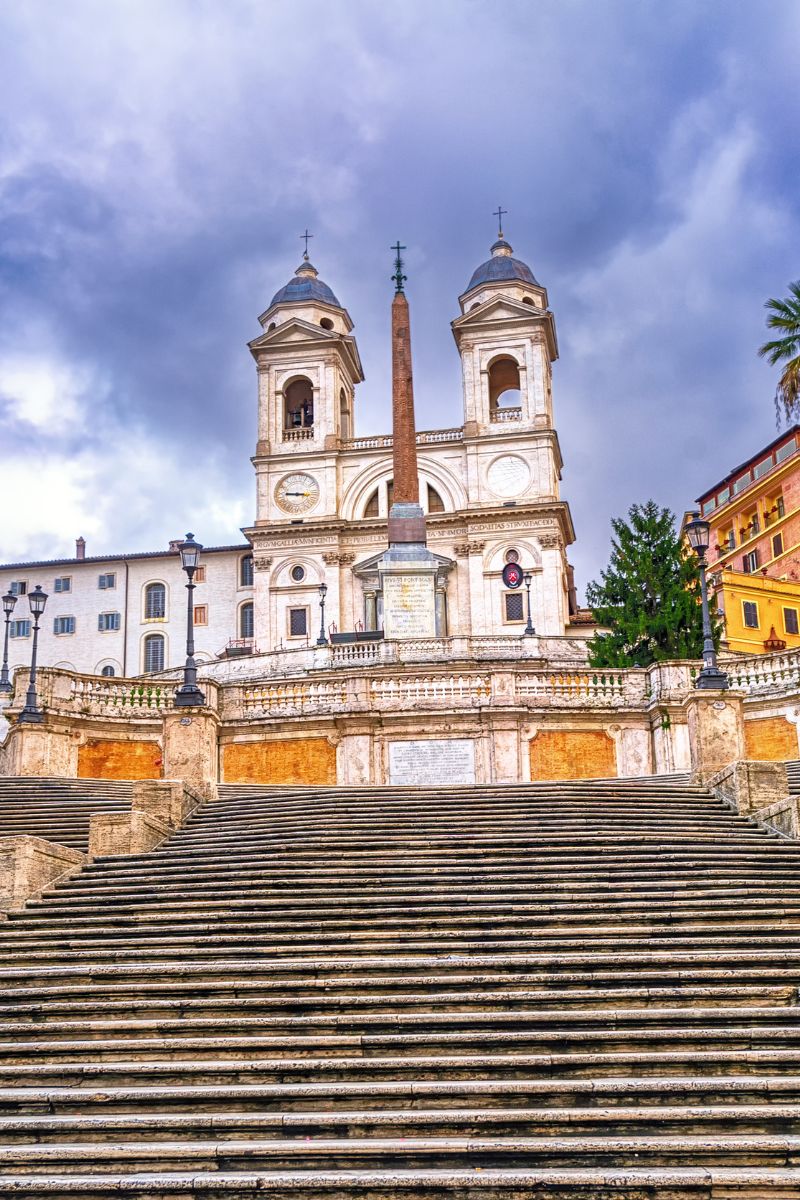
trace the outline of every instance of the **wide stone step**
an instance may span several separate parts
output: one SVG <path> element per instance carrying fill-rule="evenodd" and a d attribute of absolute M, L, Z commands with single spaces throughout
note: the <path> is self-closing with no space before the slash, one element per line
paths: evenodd
<path fill-rule="evenodd" d="M 0 1195 L 63 1197 L 78 1195 L 84 1200 L 105 1200 L 132 1195 L 174 1200 L 190 1197 L 237 1200 L 268 1194 L 298 1200 L 348 1200 L 352 1195 L 362 1200 L 381 1200 L 400 1195 L 406 1200 L 438 1200 L 473 1197 L 479 1200 L 520 1200 L 527 1197 L 551 1200 L 708 1200 L 719 1197 L 728 1200 L 797 1200 L 798 1172 L 794 1168 L 693 1166 L 661 1168 L 654 1167 L 542 1168 L 494 1168 L 470 1165 L 467 1169 L 439 1168 L 380 1170 L 231 1171 L 225 1170 L 95 1172 L 91 1173 L 0 1174 Z"/>
<path fill-rule="evenodd" d="M 421 1108 L 356 1108 L 325 1111 L 310 1109 L 285 1112 L 176 1112 L 168 1110 L 144 1112 L 0 1117 L 0 1145 L 101 1141 L 110 1142 L 231 1139 L 298 1137 L 456 1137 L 460 1136 L 599 1137 L 670 1135 L 750 1134 L 797 1135 L 800 1130 L 800 1104 L 731 1104 L 721 1105 L 655 1105 L 648 1107 L 615 1106 L 586 1108 L 477 1107 Z"/>
<path fill-rule="evenodd" d="M 253 1170 L 262 1165 L 280 1169 L 336 1169 L 380 1167 L 405 1168 L 485 1166 L 574 1167 L 579 1164 L 605 1166 L 610 1160 L 616 1167 L 650 1165 L 664 1167 L 707 1165 L 787 1168 L 800 1166 L 800 1136 L 789 1134 L 642 1135 L 637 1137 L 503 1137 L 486 1134 L 469 1137 L 302 1137 L 229 1139 L 209 1141 L 61 1143 L 33 1146 L 0 1144 L 0 1169 L 44 1174 L 51 1171 L 128 1169 L 197 1170 Z"/>
<path fill-rule="evenodd" d="M 771 1042 L 774 1028 L 792 1044 L 800 1030 L 800 1007 L 719 1006 L 713 1009 L 704 1007 L 599 1009 L 575 1008 L 569 1011 L 554 1009 L 472 1012 L 392 1011 L 286 1015 L 249 1015 L 238 1011 L 218 1016 L 183 1015 L 153 1019 L 122 1016 L 115 1019 L 49 1020 L 45 1023 L 10 1019 L 0 1025 L 0 1042 L 34 1039 L 37 1043 L 66 1040 L 115 1039 L 126 1037 L 165 1039 L 173 1034 L 183 1038 L 212 1034 L 216 1037 L 307 1034 L 324 1035 L 342 1032 L 356 1037 L 363 1033 L 396 1034 L 399 1029 L 414 1032 L 442 1031 L 447 1037 L 461 1029 L 478 1038 L 485 1031 L 510 1029 L 522 1044 L 528 1038 L 560 1040 L 593 1036 L 605 1042 L 630 1034 L 632 1041 L 653 1038 L 688 1040 L 698 1031 L 726 1042 L 738 1037 Z"/>
<path fill-rule="evenodd" d="M 643 1013 L 667 1005 L 691 1015 L 694 1009 L 711 1014 L 714 1009 L 737 1005 L 736 1011 L 757 1013 L 776 1005 L 783 1011 L 798 1004 L 797 986 L 689 986 L 670 988 L 608 988 L 591 990 L 577 987 L 566 991 L 554 988 L 537 990 L 507 986 L 481 990 L 444 990 L 432 986 L 424 992 L 331 992 L 323 981 L 315 992 L 299 987 L 272 990 L 245 983 L 238 985 L 218 981 L 205 983 L 197 996 L 180 985 L 158 984 L 143 994 L 140 986 L 27 989 L 6 989 L 0 996 L 0 1014 L 20 1023 L 27 1018 L 40 1022 L 36 1026 L 42 1036 L 54 1018 L 81 1014 L 87 1020 L 117 1013 L 127 1017 L 134 1009 L 140 1017 L 181 1018 L 191 1025 L 194 1017 L 233 1019 L 262 1014 L 287 1016 L 341 1014 L 349 1017 L 358 1014 L 393 1018 L 404 1012 L 466 1014 L 499 1012 L 511 1020 L 519 1010 L 558 1012 L 562 1021 L 569 1020 L 573 1008 L 592 1004 L 594 1011 L 637 1009 Z M 41 1024 L 40 1017 L 48 1017 L 48 1025 Z"/>

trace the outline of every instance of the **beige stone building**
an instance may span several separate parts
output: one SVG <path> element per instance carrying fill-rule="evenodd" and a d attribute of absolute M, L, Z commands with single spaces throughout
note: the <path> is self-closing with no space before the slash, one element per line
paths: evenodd
<path fill-rule="evenodd" d="M 559 637 L 569 633 L 575 605 L 566 553 L 575 536 L 567 503 L 560 498 L 561 455 L 553 418 L 552 365 L 557 356 L 555 321 L 544 289 L 502 236 L 468 282 L 451 327 L 462 366 L 462 404 L 453 403 L 453 427 L 417 433 L 421 505 L 426 512 L 429 549 L 438 556 L 436 635 L 519 635 L 526 622 L 524 591 L 504 591 L 500 572 L 507 561 L 517 561 L 532 573 L 531 608 L 536 633 Z M 259 319 L 264 332 L 250 343 L 258 374 L 258 443 L 254 460 L 257 482 L 256 520 L 245 532 L 255 548 L 255 633 L 262 648 L 302 643 L 314 627 L 319 584 L 326 584 L 326 633 L 381 629 L 383 596 L 376 562 L 387 546 L 387 516 L 392 500 L 392 436 L 357 437 L 357 414 L 363 373 L 350 314 L 306 258 Z"/>

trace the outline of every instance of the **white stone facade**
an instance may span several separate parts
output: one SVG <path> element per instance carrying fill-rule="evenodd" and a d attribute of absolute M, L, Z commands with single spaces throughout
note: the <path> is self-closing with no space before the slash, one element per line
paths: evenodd
<path fill-rule="evenodd" d="M 12 633 L 16 622 L 31 622 L 28 595 L 38 583 L 49 596 L 40 627 L 38 656 L 40 664 L 96 675 L 111 667 L 115 676 L 134 676 L 146 671 L 146 638 L 162 636 L 164 667 L 180 666 L 185 659 L 187 607 L 186 579 L 177 550 L 151 554 L 67 559 L 0 567 L 0 589 L 4 595 L 12 585 L 24 585 L 12 615 Z M 204 550 L 201 561 L 203 578 L 195 587 L 195 640 L 198 662 L 209 662 L 223 653 L 230 642 L 241 639 L 244 604 L 253 603 L 253 586 L 246 583 L 251 550 L 247 544 L 236 547 Z M 31 634 L 9 637 L 9 667 L 28 666 L 31 655 Z M 148 615 L 148 587 L 164 587 L 164 617 Z M 57 619 L 74 618 L 74 632 L 55 633 Z M 56 580 L 68 580 L 68 590 L 56 591 Z M 113 586 L 100 587 L 100 579 L 113 577 Z M 100 630 L 101 617 L 115 617 L 101 622 L 113 628 Z M 151 603 L 151 611 L 159 609 L 158 603 Z"/>
<path fill-rule="evenodd" d="M 504 259 L 520 268 L 523 277 L 487 279 L 470 287 L 460 298 L 461 313 L 452 326 L 462 364 L 463 396 L 458 426 L 417 433 L 421 502 L 427 516 L 429 550 L 440 557 L 438 634 L 462 635 L 521 634 L 526 617 L 516 597 L 509 611 L 501 580 L 502 569 L 511 553 L 532 573 L 531 602 L 533 625 L 545 637 L 570 633 L 570 595 L 566 548 L 575 539 L 568 507 L 559 494 L 561 455 L 552 417 L 551 365 L 557 354 L 554 320 L 544 291 L 501 240 L 486 267 Z M 259 441 L 254 459 L 257 481 L 257 521 L 245 532 L 254 545 L 256 573 L 256 627 L 260 642 L 270 647 L 302 640 L 304 634 L 292 631 L 292 610 L 316 611 L 319 584 L 326 583 L 326 633 L 381 628 L 380 579 L 371 561 L 385 549 L 392 469 L 392 436 L 353 437 L 362 373 L 351 318 L 305 263 L 298 271 L 297 288 L 283 288 L 260 319 L 264 332 L 251 343 L 259 380 Z M 296 397 L 305 396 L 301 415 Z"/>

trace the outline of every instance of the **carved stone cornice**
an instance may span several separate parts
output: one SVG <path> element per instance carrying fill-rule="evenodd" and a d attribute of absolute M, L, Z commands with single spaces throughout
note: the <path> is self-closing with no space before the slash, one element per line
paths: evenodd
<path fill-rule="evenodd" d="M 483 541 L 470 541 L 456 544 L 453 548 L 455 554 L 459 557 L 466 557 L 473 554 L 480 554 L 484 551 L 486 543 Z"/>

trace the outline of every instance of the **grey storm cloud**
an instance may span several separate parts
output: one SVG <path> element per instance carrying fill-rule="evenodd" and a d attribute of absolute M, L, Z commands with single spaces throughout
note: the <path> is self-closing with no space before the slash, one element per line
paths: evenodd
<path fill-rule="evenodd" d="M 460 424 L 460 371 L 449 327 L 458 297 L 495 236 L 492 211 L 502 201 L 508 238 L 549 291 L 561 342 L 553 395 L 565 466 L 562 495 L 571 503 L 578 539 L 571 553 L 582 586 L 605 563 L 610 517 L 651 496 L 677 510 L 774 435 L 773 374 L 754 354 L 764 335 L 763 302 L 799 275 L 796 149 L 800 99 L 796 79 L 800 10 L 793 0 L 758 5 L 651 0 L 526 0 L 405 3 L 232 0 L 75 0 L 67 6 L 32 0 L 0 7 L 0 470 L 6 499 L 0 526 L 0 559 L 67 553 L 76 534 L 86 534 L 93 552 L 156 548 L 191 526 L 206 543 L 230 542 L 252 517 L 256 379 L 245 342 L 259 331 L 256 318 L 299 263 L 303 228 L 312 230 L 311 259 L 352 315 L 366 371 L 356 410 L 360 432 L 389 427 L 390 244 L 398 237 L 407 245 L 419 427 Z"/>

